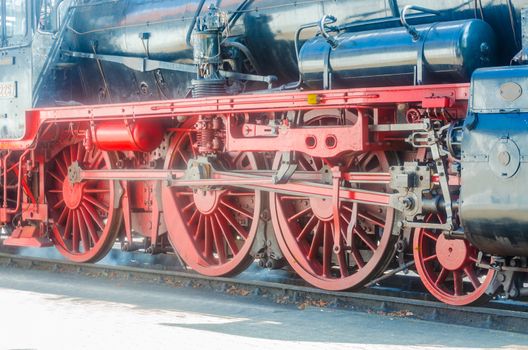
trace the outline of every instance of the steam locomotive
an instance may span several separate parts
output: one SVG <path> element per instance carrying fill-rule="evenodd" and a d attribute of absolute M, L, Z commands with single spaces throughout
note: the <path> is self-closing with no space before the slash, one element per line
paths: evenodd
<path fill-rule="evenodd" d="M 264 268 L 282 268 L 287 264 L 308 283 L 325 290 L 355 290 L 403 271 L 415 270 L 430 293 L 443 302 L 455 305 L 482 303 L 494 297 L 517 298 L 528 295 L 528 189 L 528 104 L 523 103 L 528 86 L 527 0 L 445 0 L 412 2 L 405 0 L 308 0 L 304 1 L 242 0 L 193 1 L 183 0 L 4 0 L 1 7 L 0 90 L 0 217 L 4 246 L 55 247 L 69 260 L 95 263 L 119 242 L 124 251 L 141 250 L 149 254 L 177 254 L 191 270 L 213 277 L 238 274 L 256 260 Z"/>

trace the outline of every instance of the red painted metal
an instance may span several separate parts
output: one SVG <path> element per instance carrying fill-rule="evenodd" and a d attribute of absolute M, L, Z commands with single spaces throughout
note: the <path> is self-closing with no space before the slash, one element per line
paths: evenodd
<path fill-rule="evenodd" d="M 22 226 L 18 227 L 12 232 L 11 236 L 6 239 L 3 244 L 7 246 L 14 246 L 25 247 L 42 248 L 49 247 L 53 246 L 53 242 L 47 238 L 43 236 L 41 231 L 38 226 L 31 225 L 27 226 Z"/>
<path fill-rule="evenodd" d="M 355 203 L 337 202 L 313 199 L 308 196 L 295 196 L 272 193 L 270 197 L 270 210 L 278 242 L 284 255 L 296 272 L 304 279 L 313 285 L 328 290 L 344 290 L 358 288 L 385 268 L 390 251 L 394 248 L 394 241 L 397 237 L 391 234 L 394 221 L 394 209 Z M 340 229 L 336 230 L 335 221 L 336 212 L 340 221 Z"/>
<path fill-rule="evenodd" d="M 446 107 L 455 118 L 464 114 L 469 94 L 469 84 L 368 88 L 322 91 L 299 91 L 106 105 L 31 109 L 26 114 L 26 133 L 20 140 L 0 140 L 1 164 L 4 187 L 0 221 L 7 222 L 19 214 L 29 225 L 20 227 L 12 238 L 15 243 L 35 245 L 46 231 L 44 225 L 50 221 L 53 242 L 62 254 L 73 261 L 94 261 L 104 256 L 120 232 L 122 216 L 128 243 L 132 243 L 133 235 L 139 234 L 149 239 L 153 253 L 169 239 L 175 249 L 192 269 L 212 277 L 238 273 L 252 262 L 251 247 L 255 239 L 262 206 L 262 191 L 270 191 L 270 210 L 278 242 L 283 254 L 297 272 L 309 282 L 324 289 L 339 290 L 359 287 L 385 269 L 392 256 L 397 235 L 392 234 L 395 218 L 394 209 L 390 208 L 389 165 L 393 164 L 392 150 L 405 151 L 404 142 L 410 131 L 390 127 L 395 122 L 399 106 L 403 105 L 441 115 Z M 273 183 L 270 164 L 262 172 L 263 152 L 293 152 L 302 153 L 300 169 L 286 184 Z M 295 110 L 322 120 L 343 114 L 356 116 L 348 121 L 315 123 L 308 128 L 290 125 L 284 115 Z M 190 159 L 212 153 L 219 157 L 218 171 L 200 176 L 186 172 Z M 446 241 L 439 251 L 457 250 L 457 255 L 442 262 L 449 266 L 460 265 L 463 249 Z M 76 160 L 80 164 L 82 183 L 72 183 L 68 177 L 68 169 Z M 155 157 L 165 158 L 165 169 L 160 169 Z M 31 175 L 38 172 L 46 175 L 39 177 L 39 186 Z M 173 132 L 170 148 L 165 135 Z M 325 174 L 321 169 L 332 169 L 332 174 Z M 160 154 L 151 158 L 150 151 Z"/>
<path fill-rule="evenodd" d="M 36 140 L 39 133 L 44 124 L 73 122 L 78 123 L 90 121 L 98 123 L 104 121 L 135 121 L 143 119 L 171 119 L 204 115 L 231 115 L 240 113 L 273 112 L 303 110 L 322 110 L 332 108 L 368 108 L 374 106 L 394 105 L 402 103 L 411 103 L 431 105 L 432 101 L 439 99 L 445 102 L 433 104 L 436 106 L 445 105 L 446 98 L 454 108 L 460 103 L 460 108 L 464 110 L 469 94 L 469 84 L 447 84 L 443 85 L 434 85 L 399 87 L 368 88 L 307 92 L 283 92 L 272 94 L 239 95 L 235 96 L 147 102 L 107 105 L 79 106 L 51 108 L 41 108 L 29 110 L 26 114 L 26 133 L 20 140 L 0 140 L 0 149 L 9 150 L 25 150 Z M 317 97 L 317 104 L 313 104 L 313 96 Z"/>
<path fill-rule="evenodd" d="M 240 135 L 240 130 L 228 129 L 226 141 L 226 149 L 247 152 L 270 152 L 268 151 L 281 152 L 296 151 L 305 153 L 315 157 L 321 157 L 325 158 L 334 157 L 345 152 L 354 151 L 365 151 L 369 144 L 367 130 L 368 121 L 366 116 L 360 113 L 357 122 L 353 125 L 337 127 L 327 127 L 319 129 L 315 129 L 280 127 L 276 127 L 274 132 L 275 136 L 267 136 L 263 137 L 251 131 L 252 137 L 248 134 Z M 245 134 L 250 126 L 246 124 L 240 128 Z"/>
<path fill-rule="evenodd" d="M 485 293 L 495 276 L 495 270 L 480 269 L 476 266 L 478 251 L 468 241 L 459 239 L 447 239 L 441 232 L 427 229 L 417 229 L 414 234 L 413 245 L 413 252 L 417 270 L 427 290 L 438 299 L 445 303 L 458 306 L 483 303 L 491 298 Z M 429 215 L 426 222 L 441 222 L 441 217 L 437 215 Z"/>
<path fill-rule="evenodd" d="M 92 180 L 81 183 L 71 184 L 68 177 L 68 167 L 75 161 L 80 162 L 90 169 L 110 168 L 115 161 L 108 153 L 98 150 L 86 151 L 81 143 L 65 147 L 50 163 L 46 173 L 47 183 L 47 196 L 53 221 L 52 230 L 52 238 L 57 249 L 70 260 L 78 262 L 91 262 L 102 258 L 112 247 L 119 232 L 121 223 L 121 212 L 115 206 L 117 193 L 114 181 Z"/>
<path fill-rule="evenodd" d="M 394 222 L 394 210 L 381 205 L 370 205 L 341 201 L 343 190 L 340 183 L 344 171 L 362 172 L 368 169 L 380 173 L 389 169 L 390 161 L 383 151 L 353 154 L 337 159 L 316 158 L 300 154 L 298 162 L 302 170 L 318 171 L 324 166 L 332 166 L 332 162 L 344 164 L 344 168 L 332 167 L 332 185 L 327 190 L 331 194 L 328 199 L 317 199 L 310 195 L 270 193 L 270 211 L 278 243 L 285 257 L 296 272 L 309 283 L 320 288 L 330 290 L 344 290 L 362 287 L 368 280 L 384 270 L 392 253 L 396 236 L 391 233 Z M 369 190 L 378 195 L 388 188 L 383 184 L 363 184 L 360 189 Z M 325 124 L 337 122 L 337 118 L 324 117 Z M 319 119 L 315 118 L 308 123 L 314 125 L 319 124 Z M 275 167 L 280 164 L 281 158 L 276 156 Z"/>
<path fill-rule="evenodd" d="M 225 276 L 239 273 L 248 267 L 254 259 L 249 253 L 255 239 L 260 219 L 261 204 L 262 204 L 260 191 L 245 189 L 230 186 L 220 190 L 194 189 L 177 187 L 164 187 L 162 191 L 162 202 L 170 242 L 181 257 L 192 269 L 202 274 L 210 276 Z M 195 134 L 183 133 L 175 137 L 166 160 L 165 169 L 186 169 L 191 158 L 197 154 Z M 250 153 L 220 154 L 222 163 L 234 170 L 253 170 L 257 168 L 254 155 Z"/>
<path fill-rule="evenodd" d="M 267 176 L 250 175 L 240 173 L 215 171 L 211 173 L 209 178 L 187 180 L 184 170 L 173 169 L 159 170 L 155 169 L 145 170 L 106 170 L 80 170 L 80 178 L 84 180 L 125 180 L 129 181 L 162 180 L 174 180 L 168 185 L 177 188 L 192 186 L 196 187 L 213 186 L 238 186 L 251 187 L 257 189 L 297 195 L 324 197 L 334 197 L 336 191 L 330 186 L 321 184 L 315 185 L 310 182 L 299 179 L 294 175 L 287 184 L 274 184 L 271 178 L 271 174 Z M 383 206 L 388 206 L 390 202 L 390 195 L 386 193 L 350 188 L 340 187 L 339 195 L 340 200 L 348 202 L 352 201 Z M 346 173 L 341 179 L 348 179 L 357 183 L 388 184 L 391 176 L 384 174 L 373 174 L 373 176 Z"/>
<path fill-rule="evenodd" d="M 42 122 L 97 121 L 123 119 L 133 120 L 147 118 L 173 117 L 243 113 L 325 109 L 334 108 L 347 108 L 366 107 L 387 104 L 412 103 L 427 103 L 434 97 L 443 97 L 448 98 L 454 107 L 455 101 L 467 101 L 469 94 L 469 84 L 464 84 L 439 85 L 373 88 L 365 88 L 341 90 L 329 90 L 305 92 L 282 92 L 271 94 L 240 95 L 224 97 L 214 97 L 165 101 L 132 103 L 115 105 L 102 105 L 36 109 L 29 111 L 31 122 Z M 310 96 L 318 95 L 318 104 L 310 103 Z"/>
<path fill-rule="evenodd" d="M 119 121 L 108 121 L 97 124 L 93 129 L 93 142 L 98 149 L 109 151 L 127 151 L 150 152 L 157 148 L 160 144 L 164 135 L 164 128 L 160 122 L 143 120 L 133 122 Z"/>

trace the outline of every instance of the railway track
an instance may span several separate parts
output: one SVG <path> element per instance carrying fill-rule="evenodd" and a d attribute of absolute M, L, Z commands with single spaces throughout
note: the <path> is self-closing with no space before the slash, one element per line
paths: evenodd
<path fill-rule="evenodd" d="M 491 302 L 482 307 L 454 307 L 434 301 L 424 300 L 415 293 L 407 291 L 394 292 L 394 288 L 370 288 L 363 292 L 329 292 L 297 284 L 295 280 L 284 282 L 276 282 L 248 279 L 244 276 L 235 278 L 212 278 L 201 276 L 191 272 L 170 271 L 151 268 L 97 264 L 81 264 L 58 260 L 23 256 L 7 253 L 0 253 L 0 267 L 6 268 L 46 270 L 61 273 L 75 273 L 95 278 L 126 279 L 163 284 L 181 288 L 197 288 L 213 290 L 217 292 L 245 297 L 253 297 L 279 303 L 296 305 L 301 308 L 312 306 L 336 308 L 386 315 L 390 317 L 402 317 L 481 328 L 523 333 L 528 333 L 528 303 Z"/>

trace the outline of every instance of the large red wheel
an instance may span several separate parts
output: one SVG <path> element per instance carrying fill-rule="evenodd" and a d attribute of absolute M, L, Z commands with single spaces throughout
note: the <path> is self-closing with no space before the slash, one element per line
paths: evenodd
<path fill-rule="evenodd" d="M 476 266 L 478 250 L 467 241 L 462 239 L 447 239 L 439 230 L 417 229 L 414 234 L 413 245 L 413 250 L 416 267 L 422 281 L 429 292 L 439 300 L 445 303 L 458 306 L 483 303 L 491 298 L 485 293 L 495 275 L 494 270 L 481 269 Z M 440 218 L 436 215 L 429 215 L 427 222 L 440 222 Z"/>
<path fill-rule="evenodd" d="M 360 288 L 367 282 L 384 271 L 394 255 L 397 236 L 392 234 L 395 221 L 395 213 L 393 209 L 380 206 L 355 203 L 342 203 L 340 209 L 341 228 L 340 252 L 336 254 L 334 250 L 334 220 L 331 199 L 314 198 L 270 193 L 270 209 L 277 240 L 285 257 L 294 270 L 307 282 L 322 289 L 331 290 L 344 290 Z M 300 170 L 319 171 L 325 166 L 341 165 L 346 171 L 369 172 L 387 172 L 390 166 L 395 164 L 396 158 L 393 154 L 377 151 L 367 153 L 347 155 L 338 159 L 321 159 L 298 154 L 298 162 Z M 305 125 L 335 125 L 343 122 L 343 118 L 329 115 L 312 118 Z M 375 191 L 390 191 L 386 185 L 368 184 L 354 187 Z M 275 168 L 280 162 L 280 155 L 275 161 Z M 344 122 L 353 123 L 353 117 Z"/>
<path fill-rule="evenodd" d="M 112 158 L 109 153 L 98 150 L 86 152 L 82 144 L 78 143 L 65 148 L 56 155 L 50 162 L 46 172 L 47 194 L 51 217 L 53 218 L 52 237 L 56 247 L 67 259 L 77 262 L 94 262 L 104 257 L 112 247 L 119 232 L 121 221 L 121 213 L 115 204 L 116 189 L 113 181 L 91 180 L 80 183 L 71 184 L 68 177 L 68 169 L 71 164 L 77 161 L 83 169 L 109 169 L 112 165 Z"/>
<path fill-rule="evenodd" d="M 167 187 L 163 189 L 162 203 L 170 242 L 186 264 L 198 273 L 209 276 L 228 276 L 238 274 L 247 268 L 253 260 L 250 251 L 256 235 L 261 207 L 261 192 L 233 187 L 226 187 L 210 189 L 173 187 Z M 169 169 L 186 169 L 189 160 L 196 157 L 195 136 L 191 133 L 183 133 L 175 137 L 169 150 L 165 167 Z M 255 157 L 250 153 L 227 153 L 219 156 L 219 161 L 227 170 L 252 170 L 257 169 Z"/>
<path fill-rule="evenodd" d="M 292 267 L 304 280 L 317 287 L 327 290 L 345 290 L 361 288 L 364 284 L 384 271 L 394 255 L 396 236 L 392 233 L 395 220 L 395 213 L 393 209 L 378 206 L 355 203 L 342 203 L 340 208 L 341 228 L 340 253 L 336 254 L 333 249 L 334 243 L 334 220 L 331 199 L 312 198 L 279 194 L 270 194 L 271 214 L 278 242 L 284 255 Z M 370 152 L 352 157 L 347 161 L 349 171 L 379 172 L 388 170 L 390 164 L 384 152 Z M 324 165 L 324 160 L 301 156 L 299 163 L 303 170 L 318 170 Z M 362 189 L 386 190 L 385 186 L 375 185 L 363 185 Z"/>

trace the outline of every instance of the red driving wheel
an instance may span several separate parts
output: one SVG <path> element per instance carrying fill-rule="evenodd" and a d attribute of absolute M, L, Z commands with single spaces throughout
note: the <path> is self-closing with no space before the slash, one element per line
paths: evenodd
<path fill-rule="evenodd" d="M 58 251 L 69 260 L 77 262 L 95 262 L 104 257 L 112 247 L 120 230 L 122 214 L 115 204 L 117 192 L 113 181 L 103 180 L 92 180 L 71 184 L 68 175 L 68 168 L 74 162 L 78 162 L 81 167 L 88 170 L 101 169 L 110 169 L 112 164 L 112 154 L 95 149 L 87 153 L 81 142 L 64 148 L 50 162 L 46 172 L 47 192 L 47 198 L 50 210 L 50 215 L 53 219 L 52 232 L 52 238 Z"/>
<path fill-rule="evenodd" d="M 458 306 L 482 303 L 488 301 L 491 297 L 485 293 L 495 275 L 495 271 L 483 269 L 476 266 L 478 250 L 467 241 L 462 239 L 447 239 L 439 230 L 423 229 L 417 229 L 414 234 L 413 245 L 413 252 L 417 270 L 422 281 L 429 292 L 439 300 L 445 303 Z M 441 222 L 440 216 L 431 214 L 426 221 L 431 222 Z"/>
<path fill-rule="evenodd" d="M 341 231 L 339 245 L 341 249 L 337 255 L 334 249 L 334 219 L 331 199 L 270 193 L 270 210 L 277 239 L 284 256 L 295 271 L 310 284 L 325 290 L 340 290 L 357 289 L 384 271 L 394 255 L 397 236 L 392 233 L 395 222 L 395 210 L 380 206 L 346 202 L 341 203 L 340 210 Z M 396 157 L 381 151 L 353 154 L 337 159 L 326 159 L 316 158 L 301 154 L 297 155 L 300 170 L 311 171 L 319 171 L 325 166 L 340 164 L 348 171 L 367 172 L 386 172 L 393 163 Z M 313 119 L 306 125 L 335 125 L 340 119 L 333 116 L 325 116 Z M 357 185 L 361 190 L 381 191 L 390 191 L 386 185 L 372 184 Z M 275 160 L 275 168 L 280 162 L 280 155 Z"/>
<path fill-rule="evenodd" d="M 212 276 L 226 276 L 238 274 L 247 268 L 254 258 L 249 254 L 256 235 L 261 207 L 261 195 L 259 191 L 234 187 L 196 188 L 164 187 L 162 199 L 165 219 L 171 244 L 189 267 L 203 275 Z M 165 168 L 185 170 L 190 160 L 197 157 L 195 134 L 186 132 L 175 136 L 170 147 Z M 226 153 L 221 155 L 219 160 L 227 170 L 253 170 L 258 168 L 253 153 Z M 189 122 L 186 127 L 191 127 L 193 123 Z"/>

